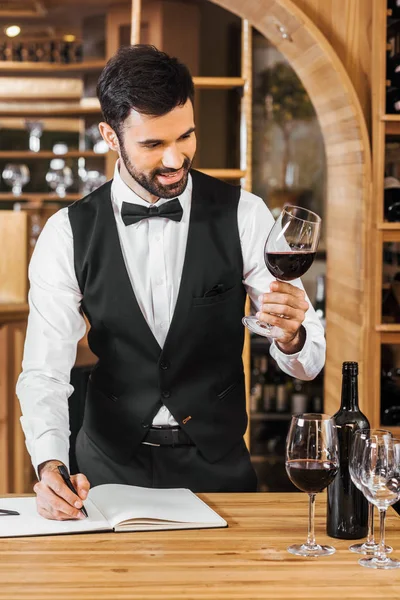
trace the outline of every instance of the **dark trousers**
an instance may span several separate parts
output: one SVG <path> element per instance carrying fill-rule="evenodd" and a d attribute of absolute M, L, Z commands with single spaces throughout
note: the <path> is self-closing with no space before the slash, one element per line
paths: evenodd
<path fill-rule="evenodd" d="M 184 445 L 175 447 L 169 446 L 155 447 L 141 444 L 137 449 L 131 461 L 125 465 L 117 463 L 102 451 L 88 436 L 81 428 L 78 434 L 76 442 L 76 455 L 79 471 L 86 475 L 92 487 L 102 484 L 112 483 L 134 485 L 143 487 L 168 488 L 184 487 L 194 492 L 253 492 L 257 490 L 257 478 L 250 461 L 250 456 L 243 440 L 220 460 L 214 463 L 209 463 L 199 452 L 195 446 Z"/>

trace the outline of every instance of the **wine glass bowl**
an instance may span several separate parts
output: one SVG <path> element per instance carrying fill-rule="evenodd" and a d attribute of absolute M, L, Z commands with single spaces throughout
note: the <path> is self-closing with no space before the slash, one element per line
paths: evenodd
<path fill-rule="evenodd" d="M 13 163 L 6 164 L 2 173 L 2 177 L 5 183 L 12 188 L 12 192 L 15 197 L 19 197 L 22 193 L 22 189 L 30 180 L 30 172 L 28 166 L 24 164 Z"/>
<path fill-rule="evenodd" d="M 309 557 L 315 557 L 333 554 L 336 550 L 330 546 L 324 546 L 316 543 L 314 533 L 314 519 L 315 495 L 325 489 L 333 480 L 336 475 L 339 465 L 338 437 L 335 424 L 332 418 L 328 415 L 316 413 L 304 413 L 306 414 L 293 415 L 287 438 L 285 467 L 289 478 L 296 487 L 309 495 L 309 517 L 307 543 L 291 545 L 287 550 L 292 554 Z"/>
<path fill-rule="evenodd" d="M 365 446 L 365 442 L 372 436 L 391 439 L 392 435 L 390 431 L 382 429 L 359 429 L 354 432 L 349 457 L 349 471 L 351 479 L 355 486 L 363 493 L 362 484 L 360 479 L 363 453 Z M 368 529 L 367 540 L 363 543 L 357 543 L 350 546 L 349 550 L 355 553 L 370 555 L 375 554 L 379 548 L 379 544 L 375 542 L 374 535 L 374 503 L 368 502 Z M 392 548 L 386 545 L 385 549 L 386 553 L 392 552 Z"/>
<path fill-rule="evenodd" d="M 265 244 L 264 253 L 265 264 L 272 275 L 277 279 L 284 282 L 294 281 L 306 273 L 314 261 L 319 241 L 322 221 L 317 214 L 307 209 L 297 206 L 289 205 L 284 207 L 269 233 Z M 282 336 L 282 329 L 262 322 L 254 316 L 245 316 L 242 321 L 249 330 L 260 335 L 273 338 L 278 338 Z"/>
<path fill-rule="evenodd" d="M 385 537 L 385 520 L 387 508 L 400 499 L 400 441 L 388 436 L 379 436 L 373 435 L 365 441 L 360 471 L 360 479 L 362 491 L 369 502 L 373 503 L 378 508 L 380 516 L 380 541 L 378 550 L 374 556 L 360 559 L 359 564 L 364 567 L 379 569 L 395 569 L 400 568 L 400 560 L 388 558 L 386 554 Z"/>

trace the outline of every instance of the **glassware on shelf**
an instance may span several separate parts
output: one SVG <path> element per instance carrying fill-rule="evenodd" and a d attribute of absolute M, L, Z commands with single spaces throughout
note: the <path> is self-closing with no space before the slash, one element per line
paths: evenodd
<path fill-rule="evenodd" d="M 80 177 L 83 183 L 82 192 L 84 196 L 88 195 L 105 183 L 107 179 L 105 175 L 96 170 L 91 170 L 81 169 L 80 172 Z"/>
<path fill-rule="evenodd" d="M 42 135 L 43 129 L 43 123 L 40 121 L 25 119 L 25 126 L 29 133 L 29 150 L 33 152 L 40 152 L 40 139 Z"/>
<path fill-rule="evenodd" d="M 102 137 L 98 128 L 98 124 L 94 124 L 86 130 L 86 134 L 90 141 L 92 145 L 94 152 L 98 154 L 103 154 L 108 152 L 109 148 L 107 144 Z"/>
<path fill-rule="evenodd" d="M 51 189 L 56 192 L 56 193 L 60 198 L 64 198 L 66 195 L 66 191 L 73 183 L 73 178 L 72 171 L 69 167 L 65 165 L 65 161 L 60 158 L 56 158 L 51 160 L 50 164 L 50 168 L 46 174 L 46 181 Z"/>
<path fill-rule="evenodd" d="M 63 142 L 56 142 L 58 143 L 54 144 L 52 150 L 54 154 L 58 155 L 62 155 L 67 153 L 68 151 L 68 145 Z"/>
<path fill-rule="evenodd" d="M 24 164 L 13 163 L 6 164 L 2 173 L 2 176 L 5 183 L 12 188 L 13 195 L 17 197 L 21 195 L 22 189 L 30 180 L 30 172 L 28 166 Z"/>

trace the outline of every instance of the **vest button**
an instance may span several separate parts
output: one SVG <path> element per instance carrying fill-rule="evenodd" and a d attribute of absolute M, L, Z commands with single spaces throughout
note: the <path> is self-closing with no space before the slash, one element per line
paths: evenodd
<path fill-rule="evenodd" d="M 170 368 L 170 364 L 169 361 L 163 361 L 160 363 L 160 367 L 162 370 L 166 370 Z"/>
<path fill-rule="evenodd" d="M 169 398 L 171 396 L 171 392 L 168 390 L 163 390 L 161 394 L 163 398 Z"/>

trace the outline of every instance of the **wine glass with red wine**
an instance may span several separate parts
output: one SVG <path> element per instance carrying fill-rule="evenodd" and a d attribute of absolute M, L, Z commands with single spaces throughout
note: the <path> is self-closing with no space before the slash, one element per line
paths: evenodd
<path fill-rule="evenodd" d="M 266 241 L 264 251 L 264 257 L 266 265 L 271 274 L 281 281 L 290 282 L 304 275 L 314 261 L 319 241 L 322 219 L 315 213 L 307 209 L 297 206 L 288 205 L 284 207 L 280 215 L 271 229 Z M 282 337 L 282 328 L 259 321 L 256 316 L 245 316 L 242 322 L 251 332 L 267 337 L 274 338 Z"/>
<path fill-rule="evenodd" d="M 285 467 L 290 480 L 297 488 L 309 495 L 308 535 L 305 543 L 288 546 L 288 552 L 297 555 L 308 557 L 315 557 L 333 554 L 336 550 L 331 546 L 317 544 L 315 540 L 314 527 L 315 495 L 324 490 L 333 480 L 338 470 L 339 463 L 338 437 L 334 419 L 325 414 L 306 413 L 292 416 L 291 423 L 286 442 L 286 458 Z"/>

